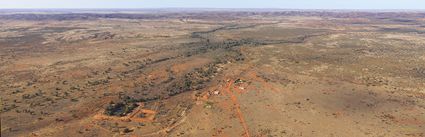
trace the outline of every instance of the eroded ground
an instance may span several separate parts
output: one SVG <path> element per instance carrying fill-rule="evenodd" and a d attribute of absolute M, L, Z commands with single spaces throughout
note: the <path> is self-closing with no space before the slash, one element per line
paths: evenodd
<path fill-rule="evenodd" d="M 278 13 L 223 12 L 196 13 L 163 13 L 158 15 L 118 14 L 60 15 L 0 15 L 0 54 L 1 136 L 190 136 L 378 136 L 408 136 L 425 137 L 425 13 L 378 14 L 368 13 Z"/>

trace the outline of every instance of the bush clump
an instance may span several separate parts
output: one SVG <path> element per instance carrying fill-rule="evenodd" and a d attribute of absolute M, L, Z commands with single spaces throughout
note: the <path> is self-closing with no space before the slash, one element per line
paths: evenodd
<path fill-rule="evenodd" d="M 106 108 L 104 113 L 107 115 L 112 116 L 124 116 L 130 113 L 139 105 L 133 102 L 119 102 L 117 103 L 111 102 Z"/>

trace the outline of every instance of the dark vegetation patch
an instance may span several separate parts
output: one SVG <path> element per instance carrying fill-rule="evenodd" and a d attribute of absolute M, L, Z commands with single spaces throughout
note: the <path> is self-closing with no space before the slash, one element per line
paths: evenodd
<path fill-rule="evenodd" d="M 109 80 L 107 79 L 101 79 L 99 80 L 88 81 L 87 84 L 87 85 L 91 86 L 102 85 L 100 84 L 104 85 L 109 83 Z"/>
<path fill-rule="evenodd" d="M 85 29 L 87 28 L 79 27 L 46 27 L 42 29 L 41 32 L 47 33 L 51 32 L 49 33 L 56 32 L 63 32 L 71 30 L 80 29 Z"/>
<path fill-rule="evenodd" d="M 105 115 L 112 116 L 124 116 L 130 113 L 136 108 L 138 107 L 138 103 L 137 105 L 138 100 L 136 100 L 130 97 L 126 96 L 122 97 L 120 102 L 114 103 L 116 102 L 110 102 L 106 108 L 104 112 Z"/>
<path fill-rule="evenodd" d="M 389 32 L 404 33 L 412 33 L 425 34 L 425 31 L 419 30 L 408 28 L 383 28 L 379 30 L 385 32 Z"/>
<path fill-rule="evenodd" d="M 392 19 L 392 21 L 399 22 L 407 23 L 412 22 L 416 22 L 416 20 L 408 19 Z"/>
<path fill-rule="evenodd" d="M 5 41 L 0 43 L 6 43 L 4 44 L 12 46 L 29 47 L 42 43 L 45 39 L 43 38 L 41 33 L 30 33 L 22 36 L 16 37 L 8 37 L 4 38 Z M 16 51 L 21 49 L 14 49 Z"/>
<path fill-rule="evenodd" d="M 163 62 L 170 60 L 175 59 L 181 56 L 172 56 L 170 57 L 166 57 L 158 59 L 154 59 L 148 58 L 142 61 L 135 63 L 138 65 L 135 68 L 125 71 L 120 74 L 124 75 L 127 75 L 135 72 L 140 71 L 150 65 L 151 65 Z"/>
<path fill-rule="evenodd" d="M 3 40 L 0 44 L 3 44 L 12 46 L 27 47 L 25 48 L 14 48 L 12 47 L 15 53 L 18 52 L 24 52 L 27 50 L 31 50 L 38 51 L 45 48 L 39 48 L 46 39 L 42 36 L 45 34 L 54 33 L 58 33 L 67 31 L 75 29 L 83 29 L 85 28 L 75 27 L 46 27 L 42 29 L 34 31 L 28 30 L 31 28 L 17 28 L 12 30 L 20 31 L 21 35 L 22 36 L 13 37 L 9 37 L 7 36 L 0 39 L 4 39 Z M 27 49 L 27 48 L 31 48 L 32 49 Z"/>
<path fill-rule="evenodd" d="M 416 67 L 418 68 L 414 68 L 412 69 L 413 75 L 419 78 L 425 79 L 425 68 L 421 67 Z"/>
<path fill-rule="evenodd" d="M 117 38 L 117 35 L 113 33 L 109 32 L 98 32 L 100 33 L 96 33 L 89 37 L 88 39 L 92 39 L 105 40 Z"/>
<path fill-rule="evenodd" d="M 217 64 L 219 63 L 213 63 L 205 66 L 201 68 L 197 68 L 193 71 L 186 74 L 182 79 L 182 80 L 177 81 L 170 86 L 167 90 L 169 96 L 173 96 L 183 92 L 194 90 L 198 90 L 204 88 L 208 82 L 210 82 L 213 77 L 218 73 Z"/>
<path fill-rule="evenodd" d="M 21 28 L 13 28 L 5 30 L 5 32 L 12 31 L 20 32 L 29 30 L 31 28 L 29 27 L 23 27 Z"/>

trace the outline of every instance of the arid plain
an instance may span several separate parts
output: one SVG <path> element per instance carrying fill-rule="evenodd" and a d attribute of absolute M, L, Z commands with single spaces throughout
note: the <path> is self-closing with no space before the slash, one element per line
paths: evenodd
<path fill-rule="evenodd" d="M 409 137 L 425 137 L 425 12 L 325 11 L 216 11 L 178 11 L 146 11 L 106 12 L 96 11 L 71 13 L 65 12 L 26 12 L 0 11 L 0 63 L 1 137 L 26 136 L 138 136 L 197 136 L 201 137 L 214 136 L 221 137 L 304 136 Z"/>

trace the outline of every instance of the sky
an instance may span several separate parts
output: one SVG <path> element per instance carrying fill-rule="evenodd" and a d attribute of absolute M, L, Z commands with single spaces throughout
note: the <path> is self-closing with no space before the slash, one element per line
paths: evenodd
<path fill-rule="evenodd" d="M 270 8 L 293 9 L 412 9 L 421 10 L 425 9 L 425 0 L 0 0 L 0 9 L 15 9 L 30 8 L 34 9 L 47 8 Z"/>

